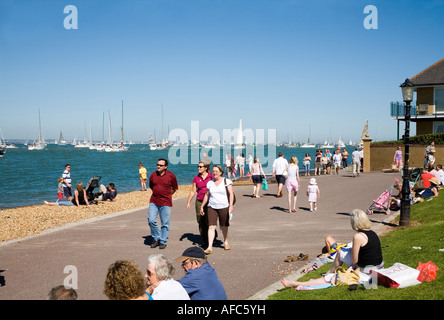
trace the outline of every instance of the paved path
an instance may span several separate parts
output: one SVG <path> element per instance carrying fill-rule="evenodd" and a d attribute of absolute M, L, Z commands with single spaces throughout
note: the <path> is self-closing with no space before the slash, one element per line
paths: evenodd
<path fill-rule="evenodd" d="M 305 253 L 312 259 L 322 251 L 324 236 L 331 235 L 341 242 L 348 242 L 354 233 L 350 226 L 348 214 L 354 208 L 367 209 L 375 198 L 394 182 L 395 178 L 402 179 L 398 173 L 363 173 L 359 178 L 352 178 L 349 171 L 341 171 L 340 175 L 316 176 L 321 193 L 318 212 L 309 213 L 307 197 L 305 193 L 309 177 L 301 176 L 301 191 L 298 197 L 298 212 L 290 214 L 283 211 L 287 206 L 287 196 L 275 198 L 277 185 L 269 184 L 269 191 L 262 191 L 263 197 L 256 199 L 251 197 L 252 185 L 235 186 L 237 201 L 229 232 L 229 240 L 232 250 L 226 251 L 221 247 L 216 247 L 208 260 L 216 269 L 230 300 L 263 299 L 283 286 L 279 283 L 280 278 L 296 272 L 304 266 L 305 262 L 285 263 L 284 259 L 289 255 Z M 183 276 L 183 271 L 178 263 L 174 261 L 187 247 L 197 244 L 199 239 L 194 207 L 190 212 L 185 211 L 186 199 L 177 199 L 173 205 L 171 226 L 167 248 L 163 250 L 150 248 L 151 238 L 146 218 L 147 208 L 131 210 L 71 225 L 37 236 L 18 241 L 12 241 L 0 246 L 0 299 L 6 300 L 25 299 L 44 299 L 51 288 L 64 282 L 65 277 L 71 275 L 73 271 L 64 270 L 66 266 L 75 266 L 77 270 L 79 299 L 107 299 L 103 293 L 103 286 L 108 266 L 118 259 L 134 260 L 144 272 L 147 256 L 156 253 L 162 253 L 172 259 L 176 269 L 175 280 Z M 378 231 L 386 229 L 391 224 L 383 221 L 392 217 L 384 214 L 375 214 L 370 217 Z"/>

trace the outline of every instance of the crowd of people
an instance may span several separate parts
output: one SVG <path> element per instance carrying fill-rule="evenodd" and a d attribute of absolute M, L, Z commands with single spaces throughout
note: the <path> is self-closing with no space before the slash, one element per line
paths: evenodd
<path fill-rule="evenodd" d="M 179 280 L 173 280 L 174 269 L 172 261 L 162 254 L 153 254 L 148 257 L 145 276 L 132 261 L 119 260 L 109 266 L 104 286 L 104 293 L 110 300 L 201 300 L 226 300 L 227 295 L 215 269 L 207 262 L 207 257 L 213 253 L 213 245 L 217 236 L 216 228 L 218 223 L 222 232 L 224 250 L 231 250 L 228 240 L 228 232 L 236 200 L 233 188 L 237 165 L 241 177 L 245 175 L 245 157 L 240 153 L 238 161 L 228 153 L 225 162 L 225 168 L 216 164 L 211 169 L 211 162 L 206 156 L 198 163 L 196 176 L 192 179 L 192 187 L 187 200 L 186 211 L 190 210 L 192 201 L 195 196 L 195 215 L 202 242 L 199 246 L 194 246 L 187 249 L 177 259 L 186 274 Z M 325 276 L 305 282 L 291 281 L 282 277 L 281 281 L 284 286 L 300 288 L 307 286 L 320 285 L 331 283 L 336 270 L 344 263 L 348 265 L 350 270 L 358 269 L 360 273 L 368 274 L 370 270 L 382 268 L 384 264 L 379 238 L 371 228 L 371 224 L 366 213 L 356 208 L 350 215 L 351 228 L 357 232 L 350 243 L 340 245 L 329 235 L 325 240 L 328 249 L 334 258 L 334 262 Z M 169 234 L 173 194 L 178 190 L 177 178 L 168 168 L 168 160 L 161 158 L 157 160 L 157 169 L 148 177 L 142 163 L 138 163 L 142 191 L 146 190 L 146 181 L 152 192 L 149 203 L 147 217 L 152 239 L 151 248 L 166 249 Z M 284 185 L 288 193 L 288 213 L 297 212 L 297 195 L 300 190 L 298 158 L 293 155 L 288 162 L 281 151 L 272 166 L 272 174 L 277 183 L 277 198 L 283 197 Z M 339 173 L 340 168 L 347 168 L 349 155 L 346 150 L 335 150 L 333 155 L 327 149 L 325 153 L 318 149 L 315 156 L 315 175 L 321 175 L 321 167 L 325 174 Z M 426 170 L 420 177 L 424 189 L 413 194 L 413 199 L 419 198 L 426 199 L 438 196 L 438 186 L 444 184 L 444 173 L 441 165 L 434 166 L 429 163 Z M 258 158 L 253 158 L 249 153 L 249 174 L 253 182 L 253 197 L 258 199 L 262 182 L 266 177 Z M 320 190 L 315 177 L 311 177 L 306 192 L 311 212 L 316 211 Z M 72 190 L 68 164 L 59 182 L 57 193 L 60 201 Z M 78 299 L 76 294 L 59 286 L 50 292 L 47 299 L 67 298 Z M 351 156 L 353 168 L 353 176 L 359 176 L 362 159 L 362 150 L 356 147 Z M 78 183 L 71 203 L 79 205 L 83 203 L 88 205 L 88 199 L 82 184 Z M 101 189 L 101 200 L 115 201 L 117 192 L 111 183 L 106 189 Z M 402 194 L 402 185 L 398 183 L 395 187 L 400 193 L 391 199 L 391 205 L 399 207 Z M 307 152 L 303 160 L 305 175 L 310 175 L 309 163 L 312 159 Z M 399 166 L 399 151 L 393 156 Z M 112 199 L 105 195 L 109 193 L 114 194 Z M 223 177 L 226 171 L 228 178 Z"/>

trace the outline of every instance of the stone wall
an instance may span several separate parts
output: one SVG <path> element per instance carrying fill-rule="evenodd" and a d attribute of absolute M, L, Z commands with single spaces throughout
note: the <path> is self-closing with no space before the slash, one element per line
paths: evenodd
<path fill-rule="evenodd" d="M 374 144 L 370 144 L 370 171 L 380 171 L 388 169 L 391 169 L 391 165 L 393 162 L 394 155 L 398 145 L 390 145 Z M 409 167 L 423 167 L 425 151 L 427 145 L 410 145 L 409 152 Z M 435 146 L 436 150 L 435 159 L 436 157 L 435 165 L 440 164 L 444 165 L 444 146 L 442 145 Z M 403 154 L 403 163 L 404 161 L 404 144 L 398 146 L 401 146 Z M 365 163 L 365 156 L 364 161 Z"/>

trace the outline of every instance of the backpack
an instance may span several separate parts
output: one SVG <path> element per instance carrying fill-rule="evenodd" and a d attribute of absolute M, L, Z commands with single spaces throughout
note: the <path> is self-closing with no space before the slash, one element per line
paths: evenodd
<path fill-rule="evenodd" d="M 228 199 L 229 204 L 230 202 L 230 194 L 229 194 L 226 182 L 226 178 L 224 178 L 224 182 L 226 190 L 227 197 Z M 236 197 L 234 193 L 234 189 L 233 191 L 233 206 L 236 202 Z"/>

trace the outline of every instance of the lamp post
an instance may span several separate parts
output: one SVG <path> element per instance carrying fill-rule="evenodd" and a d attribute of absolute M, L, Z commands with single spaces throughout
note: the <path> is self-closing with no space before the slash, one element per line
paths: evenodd
<path fill-rule="evenodd" d="M 414 88 L 414 84 L 407 78 L 404 83 L 400 85 L 402 90 L 403 100 L 405 103 L 405 122 L 404 145 L 404 156 L 403 177 L 401 205 L 400 222 L 400 226 L 406 226 L 410 225 L 410 195 L 409 172 L 409 142 L 410 120 L 410 104 L 413 99 Z"/>

